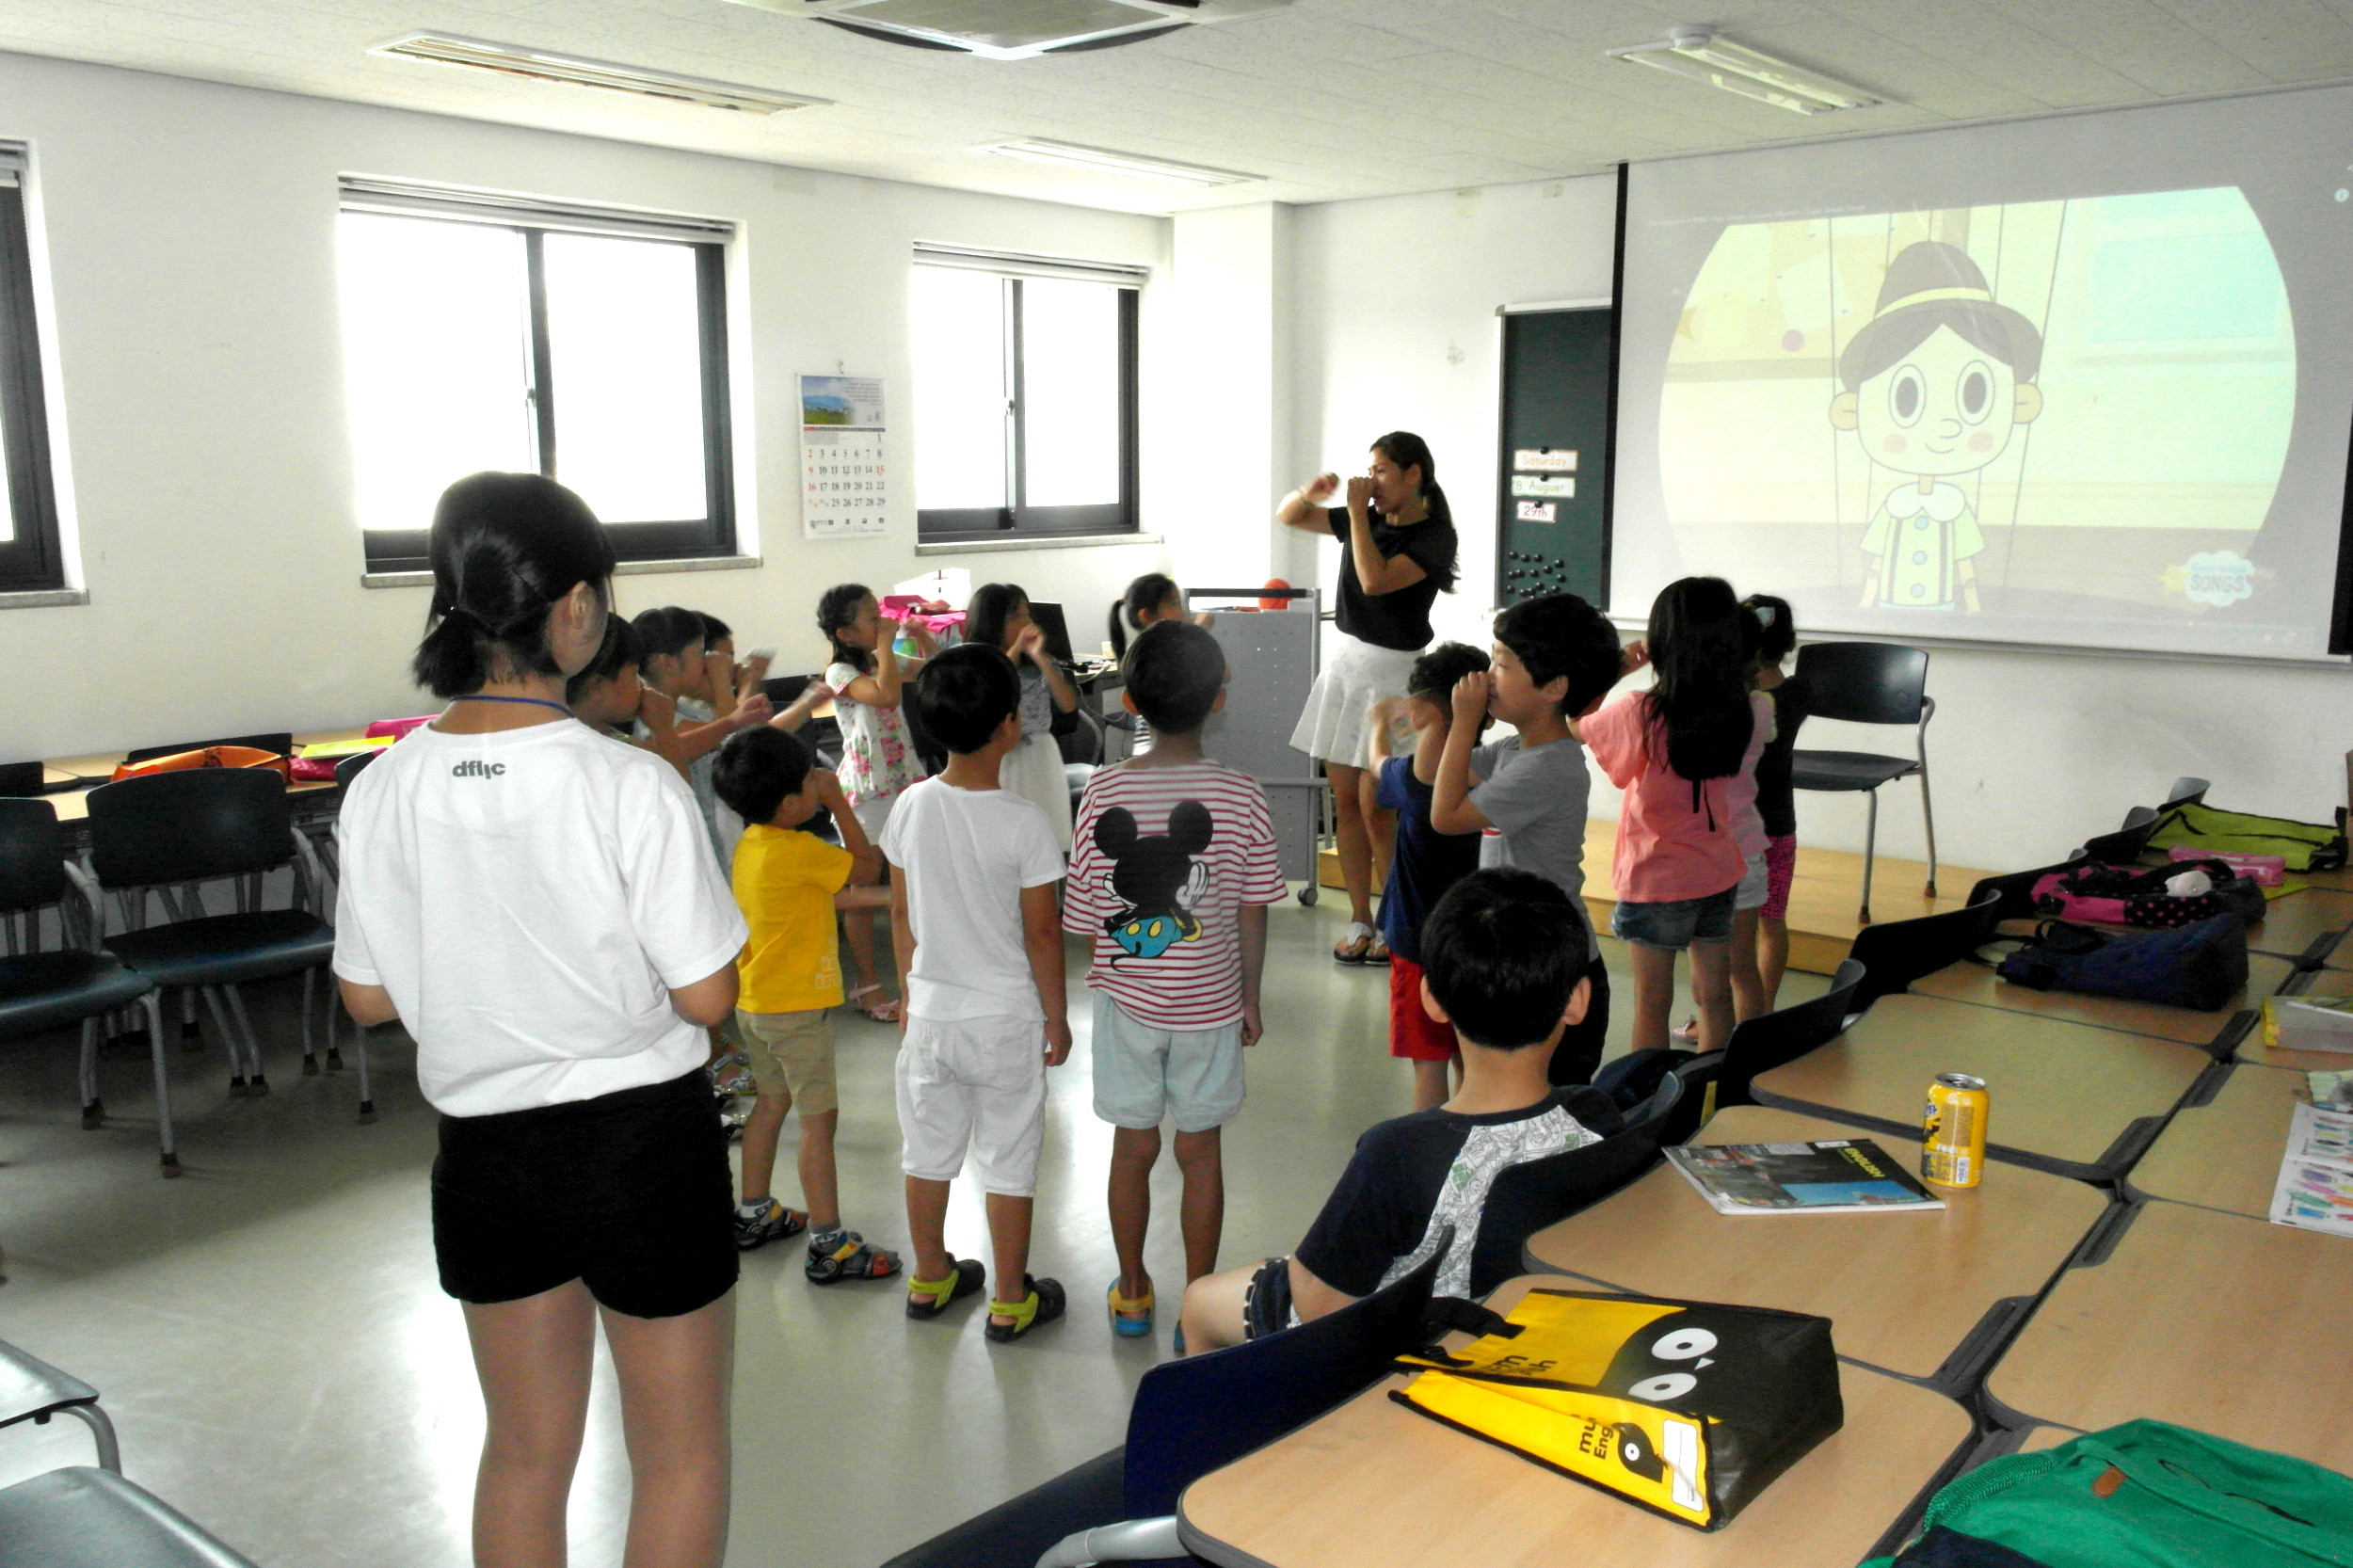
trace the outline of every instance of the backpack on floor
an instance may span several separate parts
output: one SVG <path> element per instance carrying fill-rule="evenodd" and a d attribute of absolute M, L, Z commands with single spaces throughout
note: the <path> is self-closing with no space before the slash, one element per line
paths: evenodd
<path fill-rule="evenodd" d="M 2200 803 L 2186 803 L 2166 808 L 2145 840 L 2151 847 L 2167 848 L 2182 845 L 2249 855 L 2281 855 L 2290 872 L 2338 869 L 2347 864 L 2346 813 L 2340 808 L 2332 825 L 2219 810 Z"/>
<path fill-rule="evenodd" d="M 2213 1012 L 2226 1007 L 2249 982 L 2247 929 L 2235 914 L 2222 913 L 2192 926 L 2117 936 L 2058 920 L 2042 921 L 2032 940 L 1999 960 L 1995 969 L 2003 979 L 2039 990 L 2057 990 Z"/>
<path fill-rule="evenodd" d="M 2153 928 L 2182 927 L 2231 912 L 2250 925 L 2265 917 L 2265 902 L 2261 887 L 2218 859 L 2175 862 L 2153 870 L 2093 863 L 2078 865 L 2038 878 L 2031 892 L 2037 912 L 2067 920 Z M 2168 882 L 2195 871 L 2204 871 L 2213 886 L 2208 892 L 2179 896 L 2168 890 Z"/>
<path fill-rule="evenodd" d="M 1919 1534 L 1895 1557 L 1871 1560 L 1863 1568 L 2313 1568 L 2353 1564 L 2353 1480 L 2308 1462 L 2169 1424 L 2138 1419 L 2041 1451 L 1994 1459 L 1947 1484 L 1929 1504 Z"/>

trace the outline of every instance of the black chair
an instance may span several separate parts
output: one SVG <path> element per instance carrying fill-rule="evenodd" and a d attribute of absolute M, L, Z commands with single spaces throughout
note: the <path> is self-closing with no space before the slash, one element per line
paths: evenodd
<path fill-rule="evenodd" d="M 294 738 L 292 732 L 271 732 L 251 735 L 193 741 L 136 748 L 126 751 L 124 761 L 134 763 L 191 751 L 217 747 L 242 747 L 269 752 L 290 759 L 294 754 Z"/>
<path fill-rule="evenodd" d="M 1469 1295 L 1481 1300 L 1509 1279 L 1530 1271 L 1526 1245 L 1531 1235 L 1608 1199 L 1642 1176 L 1657 1161 L 1665 1134 L 1673 1128 L 1685 1087 L 1671 1070 L 1662 1075 L 1641 1103 L 1627 1112 L 1624 1128 L 1595 1144 L 1512 1167 L 1497 1177 L 1485 1204 L 1486 1220 L 1474 1242 L 1469 1272 Z M 1491 1223 L 1498 1211 L 1519 1215 L 1526 1224 L 1502 1227 Z"/>
<path fill-rule="evenodd" d="M 1387 1374 L 1395 1356 L 1422 1343 L 1424 1315 L 1445 1246 L 1423 1264 L 1374 1294 L 1328 1316 L 1262 1339 L 1158 1365 L 1137 1385 L 1125 1444 L 892 1559 L 884 1568 L 1031 1568 L 1074 1532 L 1096 1532 L 1093 1552 L 1064 1560 L 1194 1561 L 1176 1544 L 1173 1515 L 1179 1496 L 1190 1483 L 1325 1414 Z"/>
<path fill-rule="evenodd" d="M 352 754 L 338 760 L 334 766 L 335 781 L 339 792 L 348 790 L 355 779 L 375 760 L 382 754 L 382 748 L 376 748 Z"/>
<path fill-rule="evenodd" d="M 1865 965 L 1868 972 L 1852 1011 L 1863 1011 L 1881 997 L 1904 992 L 1913 981 L 1967 958 L 1993 937 L 1998 920 L 1999 899 L 1990 898 L 1958 910 L 1868 928 L 1859 933 L 1850 950 L 1850 958 Z"/>
<path fill-rule="evenodd" d="M 65 832 L 46 800 L 0 799 L 0 915 L 9 922 L 8 956 L 0 959 L 0 1038 L 24 1037 L 77 1021 L 82 1025 L 79 1080 L 82 1127 L 93 1130 L 103 1125 L 104 1108 L 97 1086 L 97 1055 L 102 1019 L 127 1007 L 139 1006 L 146 1016 L 155 1084 L 160 1158 L 165 1176 L 181 1174 L 173 1138 L 158 997 L 153 983 L 96 949 L 102 916 L 94 891 L 77 884 Z M 40 952 L 40 911 L 54 905 L 59 913 L 60 951 Z M 25 916 L 27 951 L 20 952 L 14 921 Z"/>
<path fill-rule="evenodd" d="M 1927 894 L 1935 896 L 1937 857 L 1924 735 L 1935 710 L 1934 699 L 1924 693 L 1929 655 L 1923 650 L 1888 643 L 1815 643 L 1800 648 L 1795 673 L 1811 687 L 1811 717 L 1866 724 L 1916 726 L 1916 756 L 1909 759 L 1872 753 L 1799 750 L 1792 757 L 1792 785 L 1801 791 L 1867 793 L 1869 809 L 1860 920 L 1870 924 L 1869 900 L 1876 849 L 1877 790 L 1885 783 L 1916 775 L 1920 778 L 1928 853 Z"/>
<path fill-rule="evenodd" d="M 1856 956 L 1843 960 L 1828 990 L 1818 997 L 1737 1024 L 1713 1066 L 1715 1109 L 1756 1104 L 1751 1086 L 1755 1077 L 1797 1060 L 1839 1035 L 1849 1017 L 1865 1004 L 1859 999 L 1868 977 L 1866 964 Z M 1895 932 L 1914 920 L 1872 930 Z"/>
<path fill-rule="evenodd" d="M 186 987 L 201 993 L 232 1051 L 232 1095 L 268 1093 L 260 1047 L 237 987 L 243 983 L 299 973 L 303 976 L 301 1024 L 305 1074 L 318 1072 L 310 1022 L 318 976 L 331 960 L 335 934 L 324 920 L 301 907 L 275 910 L 258 908 L 260 877 L 272 871 L 291 869 L 298 900 L 314 902 L 323 895 L 324 874 L 306 839 L 296 832 L 283 779 L 268 769 L 199 769 L 121 780 L 94 789 L 88 797 L 91 870 L 101 887 L 119 897 L 128 929 L 104 945 L 127 966 L 165 987 Z M 194 885 L 225 877 L 237 882 L 237 912 L 207 917 Z M 147 894 L 158 895 L 172 920 L 146 927 Z M 337 1058 L 332 988 L 326 1017 L 330 1058 Z M 361 1114 L 370 1114 L 362 1033 Z"/>
<path fill-rule="evenodd" d="M 122 1476 L 112 1423 L 98 1407 L 98 1390 L 6 1343 L 0 1343 L 0 1428 L 29 1420 L 44 1425 L 57 1414 L 72 1415 L 90 1426 L 98 1448 L 99 1467 L 67 1465 L 0 1490 L 0 1562 L 41 1568 L 254 1568 L 253 1563 Z"/>

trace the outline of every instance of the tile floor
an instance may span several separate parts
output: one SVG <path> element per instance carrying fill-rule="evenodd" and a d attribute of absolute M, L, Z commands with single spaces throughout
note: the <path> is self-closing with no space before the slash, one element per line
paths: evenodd
<path fill-rule="evenodd" d="M 378 1122 L 357 1125 L 354 1074 L 298 1075 L 291 988 L 252 988 L 275 1091 L 264 1099 L 229 1099 L 218 1048 L 175 1056 L 174 1100 L 186 1176 L 157 1179 L 143 1055 L 108 1052 L 101 1084 L 115 1120 L 95 1134 L 77 1129 L 71 1035 L 0 1049 L 0 1240 L 9 1281 L 0 1292 L 0 1336 L 93 1382 L 120 1429 L 127 1472 L 268 1568 L 455 1568 L 467 1560 L 467 1514 L 482 1419 L 458 1310 L 435 1286 L 424 1197 L 435 1124 L 414 1087 L 411 1047 L 394 1029 L 372 1042 Z M 1078 1051 L 1054 1076 L 1032 1269 L 1064 1280 L 1075 1308 L 1067 1321 L 1016 1346 L 988 1346 L 971 1311 L 935 1324 L 904 1320 L 896 1286 L 813 1288 L 802 1279 L 797 1241 L 747 1256 L 741 1288 L 732 1564 L 872 1564 L 1119 1441 L 1133 1382 L 1167 1350 L 1168 1311 L 1156 1340 L 1114 1341 L 1098 1304 L 1115 1267 L 1100 1200 L 1110 1132 L 1089 1111 L 1085 1007 L 1080 1005 Z M 1330 903 L 1272 912 L 1266 1040 L 1250 1057 L 1251 1103 L 1226 1135 L 1228 1263 L 1286 1249 L 1304 1232 L 1365 1126 L 1407 1108 L 1407 1071 L 1385 1057 L 1385 972 L 1338 968 L 1323 955 L 1344 918 Z M 883 1244 L 904 1244 L 889 1078 L 894 1033 L 844 1014 L 839 1035 L 844 1113 L 839 1149 L 848 1219 Z M 609 1367 L 600 1367 L 586 1449 L 572 1499 L 573 1563 L 588 1568 L 616 1564 L 628 1480 Z M 0 1485 L 59 1464 L 89 1463 L 83 1429 L 62 1422 L 0 1431 Z M 1164 1157 L 1151 1260 L 1172 1297 L 1182 1268 L 1173 1221 L 1176 1173 Z M 959 1192 L 949 1238 L 959 1254 L 986 1256 L 978 1198 Z M 1629 981 L 1619 944 L 1606 940 L 1618 990 L 1615 1050 L 1623 1048 Z M 1785 1000 L 1816 994 L 1818 979 L 1794 975 Z"/>

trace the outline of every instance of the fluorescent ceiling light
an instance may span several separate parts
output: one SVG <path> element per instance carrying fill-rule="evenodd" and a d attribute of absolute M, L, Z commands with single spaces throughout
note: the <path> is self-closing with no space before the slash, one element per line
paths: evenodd
<path fill-rule="evenodd" d="M 424 32 L 408 34 L 368 50 L 371 55 L 413 60 L 740 112 L 767 115 L 807 106 L 826 104 L 831 101 L 753 87 L 713 81 L 479 40 Z"/>
<path fill-rule="evenodd" d="M 1197 187 L 1220 186 L 1264 181 L 1267 176 L 1162 160 L 1059 141 L 1033 138 L 985 144 L 975 152 L 1041 164 Z"/>
<path fill-rule="evenodd" d="M 1850 85 L 1721 39 L 1709 27 L 1678 28 L 1663 41 L 1607 51 L 1609 57 L 1647 66 L 1696 80 L 1745 98 L 1804 115 L 1857 109 L 1880 104 L 1884 101 Z"/>

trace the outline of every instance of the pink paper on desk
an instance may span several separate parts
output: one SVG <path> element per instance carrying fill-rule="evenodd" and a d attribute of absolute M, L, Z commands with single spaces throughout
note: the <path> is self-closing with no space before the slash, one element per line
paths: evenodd
<path fill-rule="evenodd" d="M 410 718 L 373 721 L 363 733 L 369 737 L 390 735 L 396 741 L 414 729 L 429 723 L 438 715 L 426 714 Z"/>
<path fill-rule="evenodd" d="M 968 618 L 965 612 L 949 610 L 943 600 L 926 600 L 918 596 L 892 594 L 879 599 L 879 614 L 882 617 L 904 622 L 914 621 L 935 633 L 961 624 Z"/>

